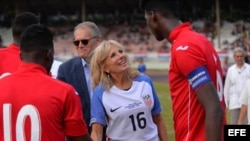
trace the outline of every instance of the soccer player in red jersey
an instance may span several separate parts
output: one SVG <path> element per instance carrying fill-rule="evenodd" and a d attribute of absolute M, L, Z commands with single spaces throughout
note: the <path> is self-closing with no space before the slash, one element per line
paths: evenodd
<path fill-rule="evenodd" d="M 93 140 L 89 136 L 86 124 L 83 118 L 80 99 L 78 94 L 72 86 L 58 80 L 54 79 L 49 75 L 51 66 L 53 62 L 54 49 L 53 44 L 53 36 L 50 30 L 46 27 L 40 24 L 35 24 L 28 27 L 21 37 L 20 46 L 20 55 L 22 61 L 16 72 L 13 73 L 0 79 L 0 88 L 1 92 L 0 105 L 0 127 L 2 127 L 0 134 L 0 140 L 9 141 L 23 140 L 42 141 L 65 141 L 65 137 L 67 136 L 69 141 L 89 141 Z"/>
<path fill-rule="evenodd" d="M 13 43 L 11 43 L 8 47 L 1 49 L 0 50 L 0 57 L 1 55 L 0 64 L 0 76 L 3 74 L 9 74 L 17 70 L 18 67 L 21 62 L 20 57 L 20 47 L 19 49 L 20 43 L 20 37 L 21 35 L 27 27 L 33 24 L 37 24 L 39 23 L 39 19 L 32 13 L 28 12 L 24 12 L 17 15 L 13 21 L 12 25 Z"/>
<path fill-rule="evenodd" d="M 171 4 L 171 2 L 164 0 L 141 0 L 141 7 L 145 12 L 145 17 L 148 25 L 155 38 L 160 41 L 166 39 L 172 43 L 171 52 L 171 58 L 169 72 L 170 89 L 172 101 L 175 135 L 176 141 L 219 141 L 223 140 L 223 126 L 226 122 L 225 113 L 225 104 L 223 96 L 223 89 L 222 72 L 220 60 L 213 46 L 206 37 L 192 30 L 191 26 L 189 22 L 182 23 L 175 12 L 175 5 Z"/>

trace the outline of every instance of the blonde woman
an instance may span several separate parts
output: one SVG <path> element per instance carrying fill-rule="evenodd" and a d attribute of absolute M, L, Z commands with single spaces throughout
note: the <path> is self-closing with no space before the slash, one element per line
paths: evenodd
<path fill-rule="evenodd" d="M 130 69 L 128 57 L 125 53 L 121 44 L 113 40 L 103 41 L 95 50 L 90 65 L 92 71 L 91 71 L 93 94 L 91 105 L 91 123 L 92 129 L 91 136 L 94 141 L 100 141 L 102 136 L 103 127 L 107 125 L 107 130 L 106 135 L 110 140 L 123 141 L 158 141 L 159 139 L 162 141 L 167 141 L 167 133 L 163 119 L 161 115 L 161 106 L 151 79 L 146 75 L 142 75 L 136 70 Z"/>

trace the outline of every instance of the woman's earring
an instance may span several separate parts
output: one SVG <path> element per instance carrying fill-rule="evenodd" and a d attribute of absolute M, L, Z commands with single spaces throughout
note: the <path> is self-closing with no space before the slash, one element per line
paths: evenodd
<path fill-rule="evenodd" d="M 107 77 L 110 82 L 110 75 L 111 74 L 107 73 Z"/>

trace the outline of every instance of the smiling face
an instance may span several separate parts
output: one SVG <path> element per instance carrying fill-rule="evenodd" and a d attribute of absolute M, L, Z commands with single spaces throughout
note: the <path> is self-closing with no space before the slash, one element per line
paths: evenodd
<path fill-rule="evenodd" d="M 88 56 L 97 45 L 97 41 L 98 39 L 93 37 L 91 33 L 91 30 L 87 27 L 83 27 L 85 28 L 80 28 L 75 31 L 74 33 L 74 37 L 75 39 L 73 40 L 79 43 L 75 44 L 76 48 L 78 54 L 81 58 L 86 59 Z M 88 40 L 87 43 L 86 45 L 86 40 Z"/>
<path fill-rule="evenodd" d="M 121 74 L 125 72 L 129 69 L 128 57 L 127 56 L 122 48 L 114 44 L 111 44 L 109 54 L 108 52 L 108 56 L 105 62 L 105 69 L 104 67 L 105 72 L 112 74 Z"/>

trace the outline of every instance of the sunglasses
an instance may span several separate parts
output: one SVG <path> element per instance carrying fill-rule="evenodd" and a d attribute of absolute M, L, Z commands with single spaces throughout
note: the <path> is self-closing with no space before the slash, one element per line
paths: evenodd
<path fill-rule="evenodd" d="M 75 46 L 79 46 L 80 42 L 84 45 L 86 45 L 84 46 L 88 45 L 89 41 L 97 37 L 92 37 L 94 38 L 87 39 L 77 40 L 73 41 L 73 43 Z"/>

